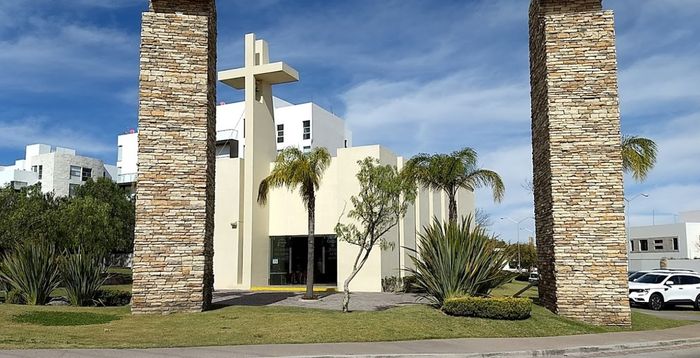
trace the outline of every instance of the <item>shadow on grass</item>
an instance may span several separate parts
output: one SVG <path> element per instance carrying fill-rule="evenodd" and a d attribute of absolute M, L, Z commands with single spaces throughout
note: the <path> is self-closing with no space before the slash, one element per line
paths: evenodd
<path fill-rule="evenodd" d="M 33 311 L 24 313 L 13 317 L 12 320 L 18 323 L 26 323 L 47 326 L 76 326 L 102 324 L 120 319 L 118 316 L 109 314 L 100 314 L 88 312 L 63 312 L 41 311 Z"/>

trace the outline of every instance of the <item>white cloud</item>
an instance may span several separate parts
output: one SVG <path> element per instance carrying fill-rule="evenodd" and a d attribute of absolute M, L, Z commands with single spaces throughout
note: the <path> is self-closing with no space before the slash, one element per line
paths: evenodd
<path fill-rule="evenodd" d="M 356 138 L 365 143 L 377 142 L 388 145 L 400 153 L 412 154 L 421 151 L 431 152 L 468 146 L 491 149 L 498 146 L 493 140 L 512 131 L 521 135 L 528 129 L 529 107 L 528 87 L 521 83 L 491 83 L 472 71 L 462 71 L 424 83 L 418 80 L 397 82 L 373 80 L 354 86 L 342 95 L 346 108 L 345 117 Z"/>
<path fill-rule="evenodd" d="M 77 131 L 68 127 L 64 127 L 58 122 L 53 122 L 48 118 L 26 118 L 16 121 L 8 121 L 0 120 L 0 148 L 22 148 L 28 144 L 37 143 L 42 143 L 66 147 L 76 149 L 79 154 L 87 154 L 102 155 L 111 153 L 115 151 L 115 144 L 101 141 L 98 131 Z"/>

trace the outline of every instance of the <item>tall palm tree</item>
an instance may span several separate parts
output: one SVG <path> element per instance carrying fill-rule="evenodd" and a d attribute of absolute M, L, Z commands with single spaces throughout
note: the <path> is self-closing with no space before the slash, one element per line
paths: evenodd
<path fill-rule="evenodd" d="M 477 187 L 491 187 L 494 201 L 501 202 L 505 191 L 505 187 L 501 178 L 496 172 L 477 167 L 478 155 L 472 148 L 467 147 L 449 154 L 436 154 L 430 155 L 422 153 L 415 156 L 407 162 L 407 169 L 410 176 L 421 186 L 435 190 L 443 190 L 447 195 L 449 202 L 449 221 L 457 222 L 457 214 L 456 195 L 460 187 L 473 191 Z"/>
<path fill-rule="evenodd" d="M 274 168 L 269 175 L 260 183 L 257 200 L 260 205 L 267 203 L 269 189 L 284 186 L 292 190 L 299 187 L 302 200 L 306 207 L 308 218 L 308 244 L 306 290 L 305 299 L 313 299 L 314 262 L 315 198 L 323 173 L 330 164 L 331 158 L 326 148 L 315 148 L 311 151 L 306 153 L 294 147 L 288 147 L 278 154 Z"/>
<path fill-rule="evenodd" d="M 656 143 L 652 140 L 647 138 L 627 135 L 622 135 L 622 147 L 623 169 L 626 173 L 632 174 L 633 178 L 638 181 L 643 181 L 656 163 L 657 149 Z"/>

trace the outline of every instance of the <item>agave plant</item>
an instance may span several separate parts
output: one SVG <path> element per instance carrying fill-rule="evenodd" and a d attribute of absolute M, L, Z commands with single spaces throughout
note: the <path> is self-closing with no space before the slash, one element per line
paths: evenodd
<path fill-rule="evenodd" d="M 5 254 L 0 265 L 0 280 L 4 281 L 8 289 L 13 290 L 27 305 L 44 305 L 50 300 L 50 293 L 57 288 L 60 282 L 59 265 L 55 248 L 51 245 L 26 243 L 16 247 L 11 251 Z"/>
<path fill-rule="evenodd" d="M 414 253 L 410 257 L 416 268 L 408 269 L 409 273 L 415 276 L 415 285 L 425 291 L 429 300 L 437 306 L 442 306 L 445 299 L 456 296 L 486 296 L 495 288 L 511 280 L 515 276 L 503 270 L 505 264 L 511 260 L 512 254 L 510 250 L 498 247 L 498 242 L 495 237 L 488 235 L 484 228 L 473 224 L 471 217 L 455 222 L 449 222 L 442 224 L 435 218 L 432 225 L 424 228 L 425 233 L 419 235 L 418 251 L 408 249 Z"/>
<path fill-rule="evenodd" d="M 62 280 L 70 305 L 79 306 L 91 305 L 95 303 L 101 287 L 106 279 L 105 273 L 106 267 L 102 256 L 88 253 L 79 249 L 77 253 L 69 254 L 62 259 L 61 271 Z"/>

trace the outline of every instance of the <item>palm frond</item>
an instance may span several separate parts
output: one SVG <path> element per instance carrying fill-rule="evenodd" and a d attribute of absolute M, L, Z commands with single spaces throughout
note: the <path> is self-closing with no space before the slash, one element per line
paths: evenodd
<path fill-rule="evenodd" d="M 499 202 L 502 200 L 505 193 L 505 186 L 499 174 L 494 171 L 485 169 L 477 169 L 470 172 L 465 176 L 465 180 L 462 182 L 461 186 L 468 189 L 473 190 L 476 188 L 489 187 L 491 188 L 494 201 Z"/>
<path fill-rule="evenodd" d="M 658 149 L 656 143 L 651 139 L 635 136 L 622 136 L 622 147 L 623 169 L 626 173 L 631 173 L 635 180 L 639 181 L 643 181 L 656 164 L 657 151 Z"/>

